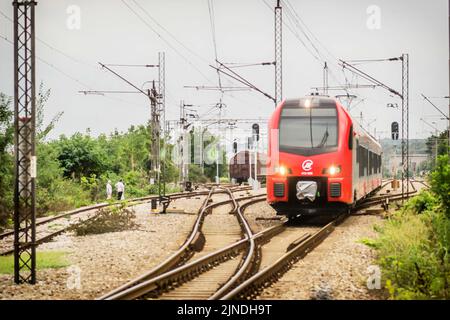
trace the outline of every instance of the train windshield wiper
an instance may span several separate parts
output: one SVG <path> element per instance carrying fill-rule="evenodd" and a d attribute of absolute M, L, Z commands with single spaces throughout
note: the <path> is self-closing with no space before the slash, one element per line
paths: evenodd
<path fill-rule="evenodd" d="M 326 130 L 319 145 L 316 147 L 319 148 L 324 147 L 326 143 L 329 136 L 328 127 L 329 126 L 327 126 Z"/>

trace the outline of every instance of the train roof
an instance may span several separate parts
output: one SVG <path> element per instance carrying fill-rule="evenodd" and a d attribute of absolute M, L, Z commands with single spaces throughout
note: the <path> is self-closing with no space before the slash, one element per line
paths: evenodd
<path fill-rule="evenodd" d="M 286 99 L 284 103 L 284 106 L 291 106 L 295 105 L 298 106 L 302 106 L 307 99 L 310 99 L 314 104 L 315 105 L 319 105 L 322 107 L 331 107 L 336 106 L 337 102 L 336 99 L 332 98 L 328 96 L 312 95 L 308 96 L 306 96 L 298 98 L 290 99 Z"/>

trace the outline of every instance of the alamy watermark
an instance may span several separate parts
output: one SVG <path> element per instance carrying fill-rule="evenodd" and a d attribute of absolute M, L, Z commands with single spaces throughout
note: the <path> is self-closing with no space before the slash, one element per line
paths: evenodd
<path fill-rule="evenodd" d="M 70 290 L 81 290 L 82 287 L 81 282 L 81 268 L 78 266 L 74 265 L 67 268 L 68 277 L 66 281 L 66 287 Z"/>
<path fill-rule="evenodd" d="M 370 290 L 381 289 L 381 270 L 379 266 L 377 265 L 371 265 L 367 268 L 367 272 L 369 275 L 366 282 L 367 288 Z"/>
<path fill-rule="evenodd" d="M 81 9 L 79 6 L 75 5 L 71 5 L 67 7 L 66 12 L 67 14 L 66 25 L 69 30 L 80 30 L 81 28 Z"/>
<path fill-rule="evenodd" d="M 371 5 L 367 7 L 366 12 L 368 16 L 366 21 L 366 25 L 369 30 L 377 30 L 381 29 L 381 9 L 379 6 L 375 5 Z"/>

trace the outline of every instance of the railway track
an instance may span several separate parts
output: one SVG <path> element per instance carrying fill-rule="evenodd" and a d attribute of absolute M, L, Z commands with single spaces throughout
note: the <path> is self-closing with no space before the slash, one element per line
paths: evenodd
<path fill-rule="evenodd" d="M 117 205 L 117 203 L 101 203 L 69 211 L 39 220 L 36 224 L 37 230 L 36 229 L 37 236 L 36 245 L 42 244 L 51 240 L 55 237 L 65 232 L 75 224 L 86 222 L 88 220 L 93 218 L 98 211 L 100 209 Z M 13 245 L 14 237 L 14 231 L 10 231 L 0 234 L 0 257 L 14 253 Z M 183 192 L 171 194 L 167 196 L 168 200 L 172 201 L 183 198 L 188 198 L 197 196 L 208 195 L 210 191 L 194 191 L 192 192 Z M 148 196 L 129 200 L 128 201 L 128 207 L 150 202 L 158 199 L 158 196 Z M 235 192 L 249 190 L 249 187 L 235 187 L 229 190 Z M 227 193 L 228 191 L 224 190 L 220 190 L 216 192 Z M 76 217 L 78 220 L 74 223 L 72 219 Z"/>
<path fill-rule="evenodd" d="M 243 196 L 237 199 L 233 196 L 234 189 L 222 189 L 229 195 L 229 199 L 211 203 L 212 197 L 215 191 L 213 186 L 203 203 L 193 227 L 187 239 L 179 249 L 164 261 L 151 270 L 101 297 L 98 299 L 115 299 L 118 297 L 140 296 L 134 290 L 144 283 L 165 273 L 170 273 L 172 269 L 184 268 L 193 257 L 198 260 L 208 259 L 209 253 L 218 247 L 222 246 L 226 243 L 231 243 L 239 239 L 242 232 L 242 228 L 237 233 L 236 226 L 241 224 L 240 220 L 228 228 L 222 224 L 223 229 L 220 231 L 226 231 L 225 240 L 218 237 L 219 231 L 216 226 L 207 228 L 212 225 L 207 222 L 205 226 L 205 220 L 215 216 L 211 214 L 214 209 L 226 205 L 231 205 L 231 209 L 226 213 L 234 213 L 238 208 L 238 201 L 247 200 L 257 198 L 259 202 L 265 200 L 265 194 Z M 129 290 L 134 293 L 128 295 Z"/>
<path fill-rule="evenodd" d="M 243 214 L 245 208 L 257 202 L 265 200 L 256 198 L 248 197 L 249 201 L 243 204 L 237 204 L 235 200 L 231 200 L 245 238 L 229 244 L 222 243 L 223 247 L 205 246 L 205 251 L 193 255 L 191 260 L 156 274 L 148 274 L 139 281 L 134 281 L 100 298 L 109 300 L 122 299 L 248 299 L 256 297 L 262 289 L 275 281 L 297 261 L 310 252 L 332 232 L 350 213 L 342 215 L 323 226 L 306 226 L 300 227 L 292 225 L 286 218 L 279 223 L 256 234 L 253 234 Z M 371 200 L 371 205 L 379 204 L 390 197 L 395 199 L 399 195 L 387 195 L 382 197 Z M 414 190 L 405 196 L 410 197 L 416 192 Z M 218 207 L 228 201 L 215 203 Z M 354 209 L 359 210 L 361 205 Z"/>
<path fill-rule="evenodd" d="M 332 233 L 336 226 L 343 222 L 350 212 L 338 217 L 324 226 L 310 231 L 305 230 L 304 234 L 291 243 L 282 237 L 271 245 L 266 245 L 261 248 L 262 259 L 260 261 L 259 271 L 254 274 L 221 298 L 222 300 L 235 299 L 254 299 L 267 287 L 278 280 L 290 267 L 309 253 L 329 235 Z M 385 203 L 386 199 L 390 199 L 390 201 L 401 200 L 403 196 L 396 194 L 375 197 L 356 206 L 352 211 L 360 210 L 367 207 Z M 406 194 L 405 198 L 412 197 L 417 191 L 413 183 L 412 185 L 413 191 Z M 286 236 L 287 234 L 283 233 L 279 236 Z M 275 237 L 271 242 L 276 239 Z"/>

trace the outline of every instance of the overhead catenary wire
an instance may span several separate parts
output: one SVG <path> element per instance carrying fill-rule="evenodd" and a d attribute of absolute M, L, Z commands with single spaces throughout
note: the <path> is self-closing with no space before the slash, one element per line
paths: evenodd
<path fill-rule="evenodd" d="M 190 48 L 185 44 L 181 41 L 172 33 L 159 22 L 136 0 L 132 0 L 136 7 L 140 9 L 144 14 L 146 16 L 155 24 L 162 30 L 171 38 L 187 51 L 200 60 L 201 60 L 208 65 L 211 63 L 207 59 Z M 231 94 L 231 90 L 226 90 L 222 93 L 233 99 L 242 103 L 248 103 L 237 97 Z M 139 19 L 146 24 L 148 28 L 162 38 L 162 35 L 159 33 L 141 17 Z M 193 68 L 203 76 L 208 82 L 212 84 L 212 81 L 203 73 L 191 63 L 189 63 Z M 178 56 L 182 56 L 181 52 L 177 52 Z M 133 11 L 130 6 L 124 3 L 132 11 Z M 167 39 L 164 39 L 166 44 L 169 43 Z M 132 12 L 137 16 L 138 16 L 136 12 Z M 175 102 L 176 104 L 175 99 L 171 99 Z M 171 48 L 174 49 L 173 45 Z M 183 60 L 187 61 L 186 58 Z M 124 2 L 124 0 L 121 1 Z"/>
<path fill-rule="evenodd" d="M 59 49 L 45 41 L 39 37 L 36 37 L 36 40 L 51 50 L 78 64 L 84 65 L 87 66 L 91 68 L 96 68 L 96 66 L 85 61 L 83 61 Z M 13 23 L 13 19 L 11 18 L 6 14 L 2 11 L 0 9 L 0 15 L 10 22 Z"/>
<path fill-rule="evenodd" d="M 46 65 L 60 74 L 74 82 L 75 82 L 80 86 L 87 89 L 91 90 L 92 86 L 74 77 L 53 64 L 44 59 L 39 56 L 36 56 L 36 60 Z M 44 44 L 52 48 L 56 51 L 75 62 L 86 65 L 92 66 L 79 60 L 59 50 L 47 43 Z M 105 96 L 105 98 L 116 101 L 129 104 L 138 105 L 137 103 L 131 102 L 118 98 L 113 97 Z M 14 45 L 13 41 L 12 41 L 5 36 L 1 35 L 0 34 L 0 38 L 12 45 Z M 0 15 L 4 16 L 8 20 L 13 21 L 1 11 L 0 10 Z M 43 43 L 45 41 L 38 40 Z"/>
<path fill-rule="evenodd" d="M 214 11 L 213 0 L 207 0 L 210 20 L 211 32 L 215 58 L 216 64 L 217 67 L 218 56 L 217 49 L 216 33 L 215 28 L 215 22 Z M 222 87 L 221 76 L 219 71 L 217 69 L 218 83 L 219 87 L 223 94 Z"/>
<path fill-rule="evenodd" d="M 218 61 L 217 62 L 220 67 L 218 68 L 211 65 L 211 67 L 217 70 L 235 80 L 253 89 L 254 90 L 259 92 L 268 98 L 274 101 L 275 101 L 275 98 L 265 92 L 261 90 L 244 78 L 232 70 L 222 63 Z M 227 70 L 228 72 L 224 71 L 223 68 Z"/>
<path fill-rule="evenodd" d="M 134 0 L 133 1 L 138 8 L 142 10 L 146 16 L 147 16 L 161 29 L 165 32 L 176 42 L 186 50 L 199 59 L 208 64 L 209 62 L 208 60 L 187 46 L 182 42 L 172 33 L 154 18 L 138 1 Z"/>
<path fill-rule="evenodd" d="M 124 0 L 121 0 L 124 5 L 149 29 L 154 33 L 156 34 L 158 38 L 162 41 L 172 50 L 179 56 L 195 70 L 203 77 L 209 82 L 211 82 L 211 80 L 196 66 L 184 55 L 174 46 L 167 40 L 147 21 L 133 8 Z"/>
<path fill-rule="evenodd" d="M 338 78 L 330 66 L 330 61 L 332 67 L 338 67 L 337 60 L 338 62 L 338 58 L 333 55 L 317 38 L 311 31 L 309 31 L 313 38 L 324 48 L 328 55 L 332 59 L 328 59 L 324 57 L 325 55 L 321 53 L 317 54 L 314 50 L 320 51 L 316 45 L 312 50 L 306 43 L 306 41 L 309 41 L 312 43 L 311 37 L 305 36 L 306 32 L 305 29 L 310 30 L 302 20 L 290 3 L 287 4 L 290 6 L 288 17 L 288 19 L 283 20 L 283 24 L 294 36 L 306 51 L 322 66 L 324 62 L 328 62 L 329 66 L 328 70 L 331 77 L 337 84 L 344 85 Z M 273 9 L 267 1 L 263 0 L 263 2 L 268 9 L 272 11 Z M 295 22 L 291 21 L 296 19 L 297 16 L 300 23 L 294 23 Z M 303 34 L 306 40 L 305 42 L 299 34 Z M 304 29 L 300 27 L 299 27 L 301 22 L 305 27 Z M 342 89 L 347 93 L 352 93 L 347 89 Z M 294 29 L 296 28 L 300 29 L 300 33 L 299 33 Z M 293 24 L 292 27 L 289 23 Z"/>

